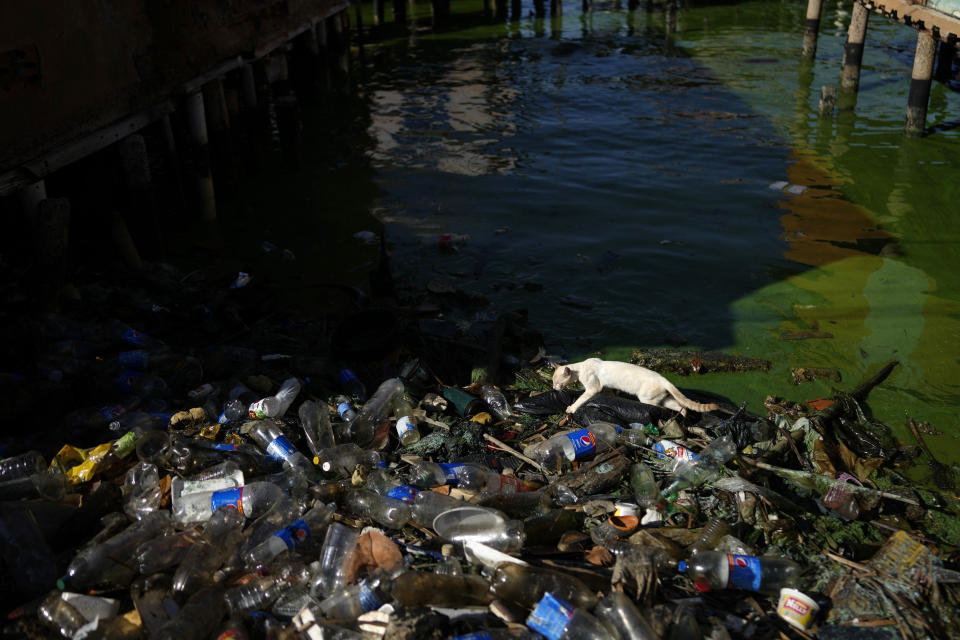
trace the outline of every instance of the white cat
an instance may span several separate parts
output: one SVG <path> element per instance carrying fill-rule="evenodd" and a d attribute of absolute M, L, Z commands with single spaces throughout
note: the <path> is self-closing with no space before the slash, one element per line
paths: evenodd
<path fill-rule="evenodd" d="M 695 402 L 686 397 L 668 380 L 660 374 L 644 367 L 621 361 L 607 361 L 596 358 L 590 358 L 581 362 L 557 367 L 552 377 L 554 390 L 560 390 L 567 384 L 579 380 L 586 390 L 575 402 L 566 408 L 566 413 L 574 413 L 592 397 L 607 388 L 633 394 L 643 403 L 661 406 L 678 411 L 685 416 L 688 409 L 699 412 L 706 412 L 718 409 L 718 404 L 703 404 Z"/>

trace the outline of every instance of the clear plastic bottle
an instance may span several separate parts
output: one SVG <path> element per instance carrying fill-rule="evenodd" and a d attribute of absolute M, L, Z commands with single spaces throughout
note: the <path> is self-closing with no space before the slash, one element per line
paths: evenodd
<path fill-rule="evenodd" d="M 164 514 L 155 512 L 132 524 L 123 530 L 101 542 L 92 544 L 82 549 L 76 554 L 66 570 L 66 574 L 58 581 L 58 588 L 75 590 L 81 589 L 102 583 L 108 583 L 126 587 L 134 576 L 135 568 L 134 556 L 139 545 L 157 536 L 170 532 L 172 528 L 169 518 Z"/>
<path fill-rule="evenodd" d="M 194 522 L 203 515 L 210 515 L 205 513 L 206 507 L 200 499 L 193 501 L 186 499 L 193 494 L 210 494 L 215 491 L 240 487 L 244 485 L 244 475 L 235 462 L 226 460 L 186 479 L 178 476 L 171 481 L 171 512 L 174 519 L 180 522 Z M 196 511 L 188 513 L 188 509 Z"/>
<path fill-rule="evenodd" d="M 637 504 L 647 509 L 654 508 L 659 508 L 663 506 L 665 502 L 657 483 L 652 470 L 649 466 L 641 462 L 633 464 L 630 470 L 630 484 Z"/>
<path fill-rule="evenodd" d="M 0 460 L 0 482 L 4 482 L 32 476 L 42 472 L 46 470 L 47 465 L 44 456 L 38 451 L 33 450 Z"/>
<path fill-rule="evenodd" d="M 633 600 L 620 591 L 612 590 L 601 598 L 594 610 L 594 614 L 609 631 L 621 640 L 659 640 L 659 637 L 637 607 Z"/>
<path fill-rule="evenodd" d="M 557 598 L 550 593 L 546 593 L 538 603 L 526 622 L 527 626 L 551 640 L 616 640 L 596 618 L 581 608 L 577 608 Z"/>
<path fill-rule="evenodd" d="M 300 405 L 298 413 L 306 438 L 308 446 L 313 456 L 319 456 L 319 451 L 335 446 L 335 440 L 326 405 L 322 405 L 313 400 L 306 400 Z"/>
<path fill-rule="evenodd" d="M 343 395 L 339 395 L 335 399 L 336 406 L 338 414 L 343 422 L 348 423 L 352 423 L 357 416 L 358 412 L 348 397 Z"/>
<path fill-rule="evenodd" d="M 502 392 L 491 384 L 484 384 L 481 388 L 481 396 L 483 400 L 499 420 L 506 420 L 512 417 L 513 413 L 510 404 Z"/>
<path fill-rule="evenodd" d="M 623 431 L 620 426 L 604 422 L 594 422 L 587 428 L 574 431 L 569 433 L 556 435 L 544 441 L 530 445 L 524 448 L 523 454 L 539 462 L 545 462 L 549 464 L 559 459 L 565 459 L 570 461 L 577 460 L 593 455 L 597 451 L 614 445 Z"/>
<path fill-rule="evenodd" d="M 590 610 L 598 603 L 595 591 L 591 589 L 579 579 L 566 573 L 546 568 L 508 562 L 504 562 L 498 565 L 491 579 L 491 591 L 497 599 L 514 603 L 531 610 L 547 591 L 556 597 L 576 607 Z"/>
<path fill-rule="evenodd" d="M 403 502 L 412 503 L 417 495 L 422 492 L 412 486 L 402 483 L 391 475 L 386 469 L 377 469 L 368 475 L 364 487 L 381 495 L 403 501 Z"/>
<path fill-rule="evenodd" d="M 468 504 L 462 506 L 446 510 L 435 517 L 431 526 L 440 537 L 451 542 L 478 542 L 507 553 L 519 551 L 523 546 L 525 535 L 523 521 L 510 519 L 497 510 Z"/>
<path fill-rule="evenodd" d="M 310 586 L 311 595 L 322 598 L 339 589 L 343 586 L 345 579 L 345 562 L 353 552 L 360 534 L 359 530 L 334 521 L 327 529 L 319 557 L 320 565 Z"/>
<path fill-rule="evenodd" d="M 341 588 L 333 592 L 320 602 L 319 607 L 325 616 L 332 619 L 354 619 L 366 612 L 374 610 L 391 601 L 390 592 L 391 581 L 389 575 L 379 572 L 367 576 L 358 583 Z"/>
<path fill-rule="evenodd" d="M 693 556 L 703 551 L 714 550 L 717 546 L 722 538 L 730 533 L 730 527 L 726 520 L 719 517 L 715 517 L 710 519 L 702 529 L 699 537 L 690 547 L 688 551 L 689 555 Z"/>
<path fill-rule="evenodd" d="M 369 518 L 390 529 L 399 529 L 409 522 L 411 516 L 410 506 L 403 501 L 381 495 L 369 489 L 357 489 L 347 493 L 344 500 L 345 506 L 353 513 L 360 516 Z"/>
<path fill-rule="evenodd" d="M 213 575 L 234 551 L 240 539 L 245 520 L 238 510 L 227 507 L 220 507 L 204 525 L 202 534 L 186 553 L 173 575 L 172 590 L 179 595 L 189 594 L 213 583 Z"/>
<path fill-rule="evenodd" d="M 268 482 L 257 481 L 235 488 L 193 493 L 181 496 L 181 509 L 177 521 L 182 522 L 198 522 L 207 520 L 220 507 L 224 505 L 235 507 L 240 513 L 248 518 L 256 518 L 265 513 L 282 494 L 282 490 L 275 484 Z"/>
<path fill-rule="evenodd" d="M 673 471 L 675 478 L 663 491 L 664 496 L 674 496 L 681 490 L 699 485 L 719 477 L 722 472 L 723 465 L 736 454 L 736 448 L 732 437 L 728 434 L 712 440 L 698 455 L 698 459 L 694 461 L 686 460 L 680 460 Z"/>
<path fill-rule="evenodd" d="M 765 593 L 778 593 L 781 588 L 795 586 L 801 568 L 796 562 L 786 558 L 749 556 L 723 553 L 715 551 L 702 551 L 687 561 L 679 563 L 678 571 L 686 573 L 693 582 L 695 588 L 702 592 L 718 589 L 740 589 Z"/>
<path fill-rule="evenodd" d="M 435 569 L 435 573 L 446 575 L 461 575 L 464 573 L 462 564 L 454 554 L 454 546 L 448 543 L 442 545 L 441 550 L 442 558 Z"/>
<path fill-rule="evenodd" d="M 370 469 L 377 467 L 382 461 L 382 456 L 378 452 L 362 448 L 352 442 L 348 442 L 319 450 L 315 462 L 324 472 L 351 475 L 358 464 Z"/>
<path fill-rule="evenodd" d="M 395 428 L 399 442 L 402 447 L 407 447 L 417 443 L 421 437 L 419 429 L 419 420 L 414 414 L 409 414 L 398 417 L 395 423 Z"/>
<path fill-rule="evenodd" d="M 278 598 L 285 590 L 293 585 L 281 574 L 256 577 L 251 581 L 227 589 L 223 595 L 231 614 L 243 614 L 262 609 L 266 607 Z"/>
<path fill-rule="evenodd" d="M 349 439 L 364 448 L 373 445 L 375 449 L 386 442 L 385 435 L 389 433 L 388 427 L 386 432 L 383 427 L 394 407 L 394 403 L 404 392 L 403 382 L 398 378 L 390 378 L 383 381 L 371 397 L 366 401 L 356 417 L 349 425 Z"/>
<path fill-rule="evenodd" d="M 226 614 L 225 592 L 223 588 L 218 586 L 210 586 L 198 591 L 190 597 L 176 615 L 163 625 L 156 636 L 160 640 L 202 640 L 209 637 L 218 626 Z"/>
<path fill-rule="evenodd" d="M 261 399 L 251 404 L 248 410 L 250 419 L 279 418 L 286 412 L 300 391 L 301 383 L 297 378 L 292 377 L 285 380 L 275 394 Z"/>
<path fill-rule="evenodd" d="M 259 446 L 273 458 L 281 462 L 286 466 L 294 467 L 310 477 L 315 473 L 315 469 L 309 459 L 297 450 L 276 424 L 269 420 L 265 420 L 255 425 L 249 434 Z"/>
<path fill-rule="evenodd" d="M 319 505 L 308 510 L 301 517 L 275 533 L 245 554 L 244 559 L 246 566 L 253 569 L 265 566 L 282 553 L 294 547 L 303 543 L 311 537 L 316 537 L 332 520 L 334 509 L 328 505 Z"/>
<path fill-rule="evenodd" d="M 497 474 L 481 465 L 472 463 L 437 463 L 425 460 L 418 460 L 413 462 L 407 472 L 408 482 L 412 486 L 425 489 L 437 486 L 449 485 L 468 490 L 484 490 L 489 484 L 493 484 L 493 477 Z"/>
<path fill-rule="evenodd" d="M 141 575 L 147 576 L 178 566 L 189 550 L 201 536 L 202 532 L 194 528 L 190 528 L 180 532 L 174 532 L 154 538 L 141 544 L 137 548 L 134 556 Z"/>
<path fill-rule="evenodd" d="M 42 601 L 37 611 L 40 620 L 60 632 L 63 637 L 72 638 L 87 621 L 75 607 L 62 599 L 60 592 L 53 592 Z"/>
<path fill-rule="evenodd" d="M 419 525 L 432 528 L 434 520 L 441 514 L 452 509 L 468 505 L 464 501 L 429 490 L 419 491 L 407 485 L 401 485 L 390 492 L 395 496 L 410 495 L 409 501 L 411 509 L 411 519 Z M 413 493 L 405 493 L 405 489 Z"/>
<path fill-rule="evenodd" d="M 480 576 L 471 574 L 457 575 L 438 574 L 434 572 L 413 570 L 406 570 L 393 578 L 391 593 L 394 600 L 403 607 L 431 606 L 455 608 L 459 607 L 488 605 L 493 599 L 488 581 Z"/>

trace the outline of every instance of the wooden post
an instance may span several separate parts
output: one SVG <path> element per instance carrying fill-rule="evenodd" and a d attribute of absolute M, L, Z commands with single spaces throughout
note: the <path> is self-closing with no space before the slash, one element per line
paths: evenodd
<path fill-rule="evenodd" d="M 956 56 L 955 38 L 951 38 L 947 40 L 939 40 L 937 54 L 936 77 L 939 81 L 946 82 L 952 78 L 952 66 L 953 60 Z"/>
<path fill-rule="evenodd" d="M 275 104 L 282 156 L 286 165 L 291 168 L 299 167 L 299 136 L 301 125 L 299 115 L 299 106 L 296 98 L 293 94 L 277 97 Z"/>
<path fill-rule="evenodd" d="M 519 20 L 521 16 L 522 10 L 522 0 L 511 0 L 511 10 L 510 14 L 512 20 Z"/>
<path fill-rule="evenodd" d="M 327 92 L 330 87 L 330 50 L 328 26 L 328 21 L 325 19 L 317 22 L 315 26 L 316 39 L 318 48 L 318 81 L 321 92 Z"/>
<path fill-rule="evenodd" d="M 151 190 L 152 178 L 145 138 L 140 133 L 131 135 L 117 143 L 117 150 L 128 195 L 128 214 L 135 228 L 134 231 L 142 238 L 149 237 L 154 242 L 152 254 L 162 260 L 165 254 L 162 229 L 158 219 L 154 200 Z"/>
<path fill-rule="evenodd" d="M 407 19 L 407 0 L 393 0 L 394 22 L 401 25 L 406 25 Z"/>
<path fill-rule="evenodd" d="M 562 0 L 551 0 L 551 15 L 558 17 L 562 15 Z"/>
<path fill-rule="evenodd" d="M 222 78 L 217 78 L 202 86 L 203 104 L 207 124 L 211 162 L 211 170 L 222 190 L 225 186 L 227 191 L 235 190 L 239 182 L 234 163 L 234 155 L 230 138 L 230 129 L 229 114 L 226 103 Z"/>
<path fill-rule="evenodd" d="M 373 0 L 373 22 L 375 26 L 381 26 L 385 21 L 385 5 L 384 0 Z"/>
<path fill-rule="evenodd" d="M 495 16 L 497 20 L 505 20 L 507 16 L 507 0 L 495 0 Z M 489 0 L 484 0 L 484 9 L 485 13 L 489 13 Z"/>
<path fill-rule="evenodd" d="M 910 89 L 907 108 L 906 129 L 907 135 L 913 137 L 920 136 L 924 131 L 936 49 L 936 42 L 930 34 L 922 31 L 918 33 L 917 44 L 914 59 Z"/>
<path fill-rule="evenodd" d="M 37 214 L 37 209 L 41 201 L 47 198 L 46 186 L 45 181 L 41 180 L 28 186 L 24 187 L 18 191 L 18 197 L 22 210 L 32 226 Z"/>
<path fill-rule="evenodd" d="M 676 0 L 667 0 L 665 7 L 665 30 L 667 34 L 672 34 L 676 32 L 678 19 L 678 6 Z"/>
<path fill-rule="evenodd" d="M 815 57 L 822 10 L 822 0 L 808 0 L 808 2 L 802 50 L 801 54 L 803 58 L 811 60 Z M 859 4 L 854 0 L 854 6 Z"/>
<path fill-rule="evenodd" d="M 173 178 L 176 195 L 176 204 L 182 209 L 186 209 L 187 205 L 184 190 L 180 159 L 177 149 L 176 138 L 174 134 L 171 118 L 169 114 L 166 114 L 160 119 L 159 124 L 164 145 L 164 152 L 165 162 L 168 169 Z"/>
<path fill-rule="evenodd" d="M 852 94 L 858 90 L 860 73 L 866 33 L 869 15 L 869 10 L 859 2 L 854 1 L 847 39 L 843 52 L 842 73 L 840 90 Z"/>
<path fill-rule="evenodd" d="M 299 99 L 308 104 L 315 103 L 317 98 L 317 86 L 320 51 L 316 31 L 312 29 L 308 29 L 295 38 L 293 44 L 291 66 L 291 72 L 294 88 Z"/>
<path fill-rule="evenodd" d="M 837 87 L 832 85 L 825 85 L 821 87 L 821 94 L 818 109 L 818 113 L 821 118 L 829 117 L 832 115 L 837 102 Z"/>
<path fill-rule="evenodd" d="M 246 63 L 239 69 L 240 81 L 240 119 L 243 124 L 243 135 L 246 141 L 246 167 L 251 173 L 255 173 L 263 168 L 266 145 L 267 116 L 265 107 L 259 99 L 257 88 L 257 83 L 254 63 Z M 264 64 L 260 60 L 256 64 Z"/>
<path fill-rule="evenodd" d="M 355 16 L 357 39 L 357 45 L 360 51 L 362 51 L 364 42 L 363 27 L 362 2 L 359 0 L 354 0 Z"/>
<path fill-rule="evenodd" d="M 188 130 L 194 150 L 194 177 L 200 204 L 201 218 L 206 221 L 214 221 L 217 216 L 214 185 L 210 169 L 210 153 L 203 97 L 201 91 L 195 91 L 184 98 Z"/>

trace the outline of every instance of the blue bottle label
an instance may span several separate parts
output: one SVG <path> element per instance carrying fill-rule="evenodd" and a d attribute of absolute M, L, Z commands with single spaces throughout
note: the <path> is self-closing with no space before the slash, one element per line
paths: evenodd
<path fill-rule="evenodd" d="M 242 514 L 244 513 L 243 509 L 242 500 L 243 486 L 235 488 L 216 491 L 211 494 L 211 513 L 216 511 L 220 507 L 224 505 L 234 507 Z"/>
<path fill-rule="evenodd" d="M 575 459 L 579 459 L 585 457 L 594 453 L 596 449 L 596 441 L 594 435 L 587 429 L 582 429 L 565 435 L 572 442 L 574 449 Z"/>
<path fill-rule="evenodd" d="M 761 584 L 761 571 L 760 560 L 757 556 L 727 554 L 729 568 L 728 587 L 731 588 L 755 591 L 759 591 Z"/>
<path fill-rule="evenodd" d="M 463 464 L 451 463 L 439 463 L 439 465 L 443 471 L 445 476 L 446 484 L 457 485 L 460 480 L 458 474 L 463 468 Z"/>
<path fill-rule="evenodd" d="M 208 446 L 214 450 L 235 452 L 238 451 L 238 445 L 234 444 L 224 443 L 215 443 Z"/>
<path fill-rule="evenodd" d="M 129 394 L 133 393 L 135 382 L 145 374 L 142 372 L 130 370 L 126 370 L 115 379 L 115 385 L 118 391 Z"/>
<path fill-rule="evenodd" d="M 99 408 L 98 412 L 108 420 L 116 419 L 126 413 L 126 408 L 121 405 L 108 405 Z"/>
<path fill-rule="evenodd" d="M 559 640 L 562 636 L 564 631 L 575 609 L 569 604 L 559 599 L 547 592 L 539 602 L 526 621 L 527 626 L 545 636 L 550 640 Z"/>
<path fill-rule="evenodd" d="M 344 415 L 349 411 L 354 410 L 353 406 L 347 402 L 341 402 L 337 407 L 338 413 L 342 419 Z"/>
<path fill-rule="evenodd" d="M 221 414 L 218 419 L 218 424 L 223 424 L 229 421 L 230 420 L 226 417 L 225 413 L 221 413 Z"/>
<path fill-rule="evenodd" d="M 381 607 L 383 603 L 374 591 L 369 588 L 365 583 L 360 583 L 360 586 L 358 596 L 361 606 L 364 610 L 366 612 L 372 611 Z"/>
<path fill-rule="evenodd" d="M 266 447 L 266 453 L 275 459 L 282 462 L 287 460 L 291 456 L 296 453 L 296 449 L 285 436 L 279 436 Z"/>
<path fill-rule="evenodd" d="M 145 346 L 150 337 L 146 334 L 133 329 L 128 329 L 121 334 L 121 339 L 129 344 L 140 347 Z"/>
<path fill-rule="evenodd" d="M 125 368 L 136 369 L 141 371 L 146 369 L 148 362 L 148 356 L 147 351 L 140 349 L 132 350 L 120 352 L 117 357 L 119 364 Z"/>
<path fill-rule="evenodd" d="M 400 485 L 396 486 L 386 493 L 386 497 L 392 498 L 398 500 L 409 503 L 412 502 L 418 491 L 418 490 L 408 485 Z"/>
<path fill-rule="evenodd" d="M 274 534 L 284 542 L 289 549 L 296 545 L 301 543 L 310 537 L 310 531 L 309 527 L 304 520 L 300 519 L 290 525 L 282 530 Z"/>
<path fill-rule="evenodd" d="M 457 636 L 452 640 L 492 640 L 492 637 L 489 632 L 485 631 L 480 631 L 462 635 Z"/>
<path fill-rule="evenodd" d="M 698 456 L 685 447 L 665 439 L 657 442 L 652 446 L 658 458 L 665 460 L 673 458 L 676 463 L 685 460 L 696 462 L 700 459 Z"/>
<path fill-rule="evenodd" d="M 359 379 L 356 375 L 352 370 L 348 369 L 341 369 L 338 374 L 338 382 L 346 386 L 350 382 Z"/>

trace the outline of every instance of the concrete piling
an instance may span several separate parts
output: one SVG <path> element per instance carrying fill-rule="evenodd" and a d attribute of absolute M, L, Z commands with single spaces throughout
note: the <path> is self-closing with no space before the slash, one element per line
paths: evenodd
<path fill-rule="evenodd" d="M 929 97 L 936 50 L 936 42 L 933 37 L 924 31 L 920 31 L 918 35 L 908 99 L 906 123 L 905 131 L 908 136 L 915 137 L 922 135 L 925 125 Z"/>
<path fill-rule="evenodd" d="M 821 118 L 827 118 L 832 115 L 837 103 L 838 90 L 836 86 L 832 85 L 825 85 L 821 87 L 821 92 L 818 109 L 818 113 Z"/>
<path fill-rule="evenodd" d="M 847 40 L 844 47 L 840 90 L 847 93 L 853 93 L 858 90 L 860 73 L 869 14 L 869 10 L 859 2 L 854 2 L 853 5 Z"/>
<path fill-rule="evenodd" d="M 230 132 L 230 120 L 225 95 L 223 79 L 216 78 L 204 84 L 201 90 L 203 101 L 204 112 L 207 122 L 208 139 L 211 162 L 211 172 L 221 191 L 233 192 L 240 181 L 234 163 L 234 152 Z"/>
<path fill-rule="evenodd" d="M 801 54 L 804 59 L 812 60 L 816 54 L 818 35 L 822 10 L 822 0 L 808 0 L 803 42 Z M 855 7 L 858 3 L 854 2 Z"/>
<path fill-rule="evenodd" d="M 209 222 L 215 220 L 217 216 L 215 192 L 210 166 L 210 153 L 203 97 L 201 91 L 195 91 L 184 97 L 184 109 L 187 122 L 187 128 L 193 148 L 194 179 L 199 202 L 199 206 L 202 219 Z"/>
<path fill-rule="evenodd" d="M 158 216 L 152 191 L 152 177 L 145 137 L 138 133 L 129 136 L 116 145 L 124 182 L 128 195 L 128 214 L 141 238 L 149 237 L 153 243 L 149 248 L 149 253 L 161 260 L 165 254 L 162 229 Z"/>

